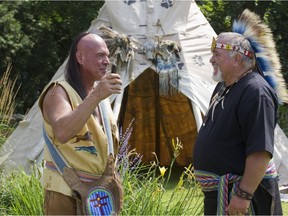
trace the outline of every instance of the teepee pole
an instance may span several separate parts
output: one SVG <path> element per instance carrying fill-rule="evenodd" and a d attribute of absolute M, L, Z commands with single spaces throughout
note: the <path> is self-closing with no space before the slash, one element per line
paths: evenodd
<path fill-rule="evenodd" d="M 155 71 L 154 76 L 154 81 L 155 89 L 154 87 L 155 103 L 155 152 L 159 160 L 161 157 L 161 150 L 160 145 L 161 141 L 160 132 L 161 132 L 160 127 L 161 122 L 160 119 L 160 114 L 161 116 L 160 109 L 159 91 L 159 76 Z"/>

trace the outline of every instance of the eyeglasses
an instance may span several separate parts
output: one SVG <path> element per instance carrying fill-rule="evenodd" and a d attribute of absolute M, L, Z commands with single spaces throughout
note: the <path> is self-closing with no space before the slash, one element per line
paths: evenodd
<path fill-rule="evenodd" d="M 247 50 L 241 48 L 240 46 L 228 44 L 217 43 L 215 38 L 213 37 L 211 46 L 211 50 L 212 52 L 217 48 L 219 48 L 225 50 L 233 51 L 237 51 L 248 57 L 252 58 L 253 57 L 253 53 Z"/>

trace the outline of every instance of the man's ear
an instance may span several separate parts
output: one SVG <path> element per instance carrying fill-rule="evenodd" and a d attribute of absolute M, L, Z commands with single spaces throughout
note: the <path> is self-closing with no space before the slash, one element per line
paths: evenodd
<path fill-rule="evenodd" d="M 238 53 L 234 56 L 234 62 L 235 66 L 241 64 L 242 60 L 242 54 Z"/>
<path fill-rule="evenodd" d="M 76 57 L 77 61 L 79 64 L 83 64 L 84 58 L 84 56 L 83 56 L 81 51 L 78 50 L 76 53 Z"/>

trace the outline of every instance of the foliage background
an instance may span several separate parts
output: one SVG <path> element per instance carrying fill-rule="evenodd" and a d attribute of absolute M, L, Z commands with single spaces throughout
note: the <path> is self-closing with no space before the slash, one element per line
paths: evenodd
<path fill-rule="evenodd" d="M 28 0 L 24 1 L 0 1 L 0 77 L 7 67 L 8 63 L 11 62 L 13 67 L 11 74 L 12 79 L 17 77 L 17 86 L 21 86 L 16 98 L 16 113 L 25 114 L 35 102 L 43 89 L 67 57 L 72 40 L 76 34 L 89 28 L 92 20 L 96 18 L 101 7 L 105 1 L 35 1 Z M 288 1 L 262 1 L 258 0 L 242 1 L 201 0 L 196 2 L 207 19 L 217 34 L 223 31 L 230 31 L 232 22 L 246 8 L 256 12 L 270 27 L 273 33 L 282 65 L 282 71 L 287 84 L 288 82 L 288 54 L 286 46 L 288 39 L 288 35 L 285 28 L 288 15 L 287 13 Z M 280 107 L 279 118 L 279 123 L 283 130 L 288 134 L 288 106 L 284 105 Z"/>
<path fill-rule="evenodd" d="M 201 1 L 196 1 L 202 12 L 207 19 L 214 30 L 218 34 L 227 31 L 231 31 L 231 27 L 235 19 L 241 14 L 243 10 L 247 8 L 253 11 L 259 15 L 262 19 L 270 28 L 273 34 L 282 67 L 282 71 L 284 78 L 286 82 L 286 86 L 288 86 L 288 61 L 287 63 L 288 55 L 286 45 L 288 42 L 288 36 L 286 28 L 283 28 L 283 26 L 287 26 L 286 21 L 288 18 L 287 7 L 288 9 L 288 1 L 271 0 L 263 1 L 258 0 L 242 1 L 234 1 L 205 0 Z M 279 112 L 278 123 L 288 137 L 288 104 L 282 104 L 279 108 Z"/>
<path fill-rule="evenodd" d="M 103 5 L 103 1 L 26 1 L 4 1 L 0 2 L 0 72 L 4 71 L 9 61 L 13 64 L 12 74 L 12 78 L 18 76 L 18 85 L 22 84 L 16 99 L 16 112 L 25 114 L 30 107 L 34 104 L 44 87 L 49 81 L 67 57 L 73 37 L 81 31 L 87 30 L 90 26 L 91 21 L 97 17 L 99 8 Z"/>

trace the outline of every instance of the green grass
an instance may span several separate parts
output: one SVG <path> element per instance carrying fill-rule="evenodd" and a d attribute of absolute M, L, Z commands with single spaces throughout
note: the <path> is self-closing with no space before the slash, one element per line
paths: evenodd
<path fill-rule="evenodd" d="M 27 175 L 23 172 L 14 172 L 9 174 L 1 174 L 0 183 L 0 215 L 43 215 L 43 189 L 39 181 L 40 173 L 36 171 L 31 175 Z"/>
<path fill-rule="evenodd" d="M 124 208 L 121 215 L 203 215 L 203 195 L 197 185 L 186 184 L 185 186 L 178 187 L 181 177 L 180 171 L 176 171 L 171 174 L 170 182 L 166 185 L 166 189 L 163 188 L 163 181 L 156 176 L 149 179 L 147 173 L 140 173 L 136 174 L 143 180 L 135 179 L 133 178 L 137 176 L 130 176 L 128 181 L 124 181 L 125 196 L 124 199 Z M 0 183 L 0 215 L 43 215 L 43 189 L 40 183 L 39 178 L 40 176 L 37 170 L 33 175 L 27 175 L 23 172 L 18 172 L 8 175 L 1 174 Z M 288 203 L 282 201 L 283 215 L 288 215 Z M 135 182 L 130 182 L 130 180 L 135 180 Z"/>
<path fill-rule="evenodd" d="M 288 215 L 288 203 L 286 202 L 282 202 L 283 215 Z"/>
<path fill-rule="evenodd" d="M 184 171 L 185 174 L 178 176 L 180 181 L 174 181 L 174 179 L 168 184 L 166 190 L 164 186 L 166 182 L 164 176 L 156 174 L 157 168 L 153 166 L 145 170 L 130 172 L 132 171 L 127 172 L 123 182 L 125 198 L 124 199 L 124 206 L 121 215 L 201 215 L 203 211 L 203 196 L 198 185 L 188 179 L 189 170 Z M 0 183 L 0 215 L 43 215 L 43 203 L 44 199 L 43 194 L 43 189 L 39 182 L 40 174 L 37 170 L 33 174 L 27 175 L 23 172 L 17 172 L 9 174 L 1 174 Z M 146 169 L 148 166 L 141 166 L 141 169 Z"/>

